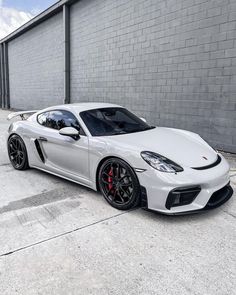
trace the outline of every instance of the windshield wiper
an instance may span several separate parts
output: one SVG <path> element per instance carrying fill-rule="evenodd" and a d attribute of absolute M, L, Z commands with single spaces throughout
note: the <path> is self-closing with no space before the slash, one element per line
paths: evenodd
<path fill-rule="evenodd" d="M 108 136 L 117 135 L 128 134 L 132 133 L 145 131 L 150 130 L 155 128 L 155 126 L 150 126 L 145 128 L 139 129 L 141 128 L 130 130 L 123 130 L 117 131 L 109 134 L 105 134 Z"/>

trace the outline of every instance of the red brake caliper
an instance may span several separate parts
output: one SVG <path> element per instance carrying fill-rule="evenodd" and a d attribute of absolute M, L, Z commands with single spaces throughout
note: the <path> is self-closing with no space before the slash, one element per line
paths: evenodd
<path fill-rule="evenodd" d="M 112 179 L 113 173 L 112 168 L 111 168 L 108 174 L 109 175 L 108 180 L 109 185 L 108 183 L 108 188 L 110 191 L 113 187 L 112 183 Z"/>

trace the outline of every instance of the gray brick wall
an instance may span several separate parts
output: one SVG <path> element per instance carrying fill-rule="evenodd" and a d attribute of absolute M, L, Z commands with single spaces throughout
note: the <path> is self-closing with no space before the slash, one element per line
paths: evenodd
<path fill-rule="evenodd" d="M 236 0 L 230 0 L 118 0 L 82 0 L 71 7 L 71 90 L 72 102 L 85 101 L 103 101 L 121 104 L 131 109 L 139 115 L 146 117 L 150 123 L 165 126 L 187 129 L 198 133 L 215 146 L 226 150 L 236 152 Z"/>
<path fill-rule="evenodd" d="M 9 42 L 9 70 L 10 92 L 10 104 L 12 108 L 21 109 L 43 108 L 50 105 L 62 103 L 63 101 L 63 54 L 63 32 L 62 13 L 61 13 L 49 19 L 27 32 L 17 38 Z"/>

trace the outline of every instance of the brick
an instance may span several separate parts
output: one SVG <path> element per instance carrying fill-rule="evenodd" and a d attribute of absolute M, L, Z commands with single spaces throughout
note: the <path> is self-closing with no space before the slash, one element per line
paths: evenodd
<path fill-rule="evenodd" d="M 227 32 L 231 30 L 235 30 L 236 28 L 236 22 L 234 21 L 232 22 L 227 22 L 220 25 L 220 32 Z"/>
<path fill-rule="evenodd" d="M 229 40 L 225 41 L 219 42 L 218 47 L 219 50 L 226 49 L 230 49 L 234 47 L 234 40 Z"/>
<path fill-rule="evenodd" d="M 228 20 L 231 21 L 236 21 L 236 11 L 233 11 L 229 13 L 229 15 Z"/>
<path fill-rule="evenodd" d="M 234 49 L 229 49 L 225 51 L 225 57 L 229 57 L 227 58 L 232 57 L 236 57 L 236 48 L 232 48 Z"/>
<path fill-rule="evenodd" d="M 209 9 L 207 12 L 207 17 L 211 17 L 216 16 L 221 14 L 221 7 L 214 7 L 216 8 Z"/>

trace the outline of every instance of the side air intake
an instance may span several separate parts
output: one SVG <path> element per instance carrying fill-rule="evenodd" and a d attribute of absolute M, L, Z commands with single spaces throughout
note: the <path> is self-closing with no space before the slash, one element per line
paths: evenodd
<path fill-rule="evenodd" d="M 35 141 L 35 146 L 40 158 L 43 163 L 45 162 L 45 159 L 41 148 L 38 140 L 36 138 Z"/>

